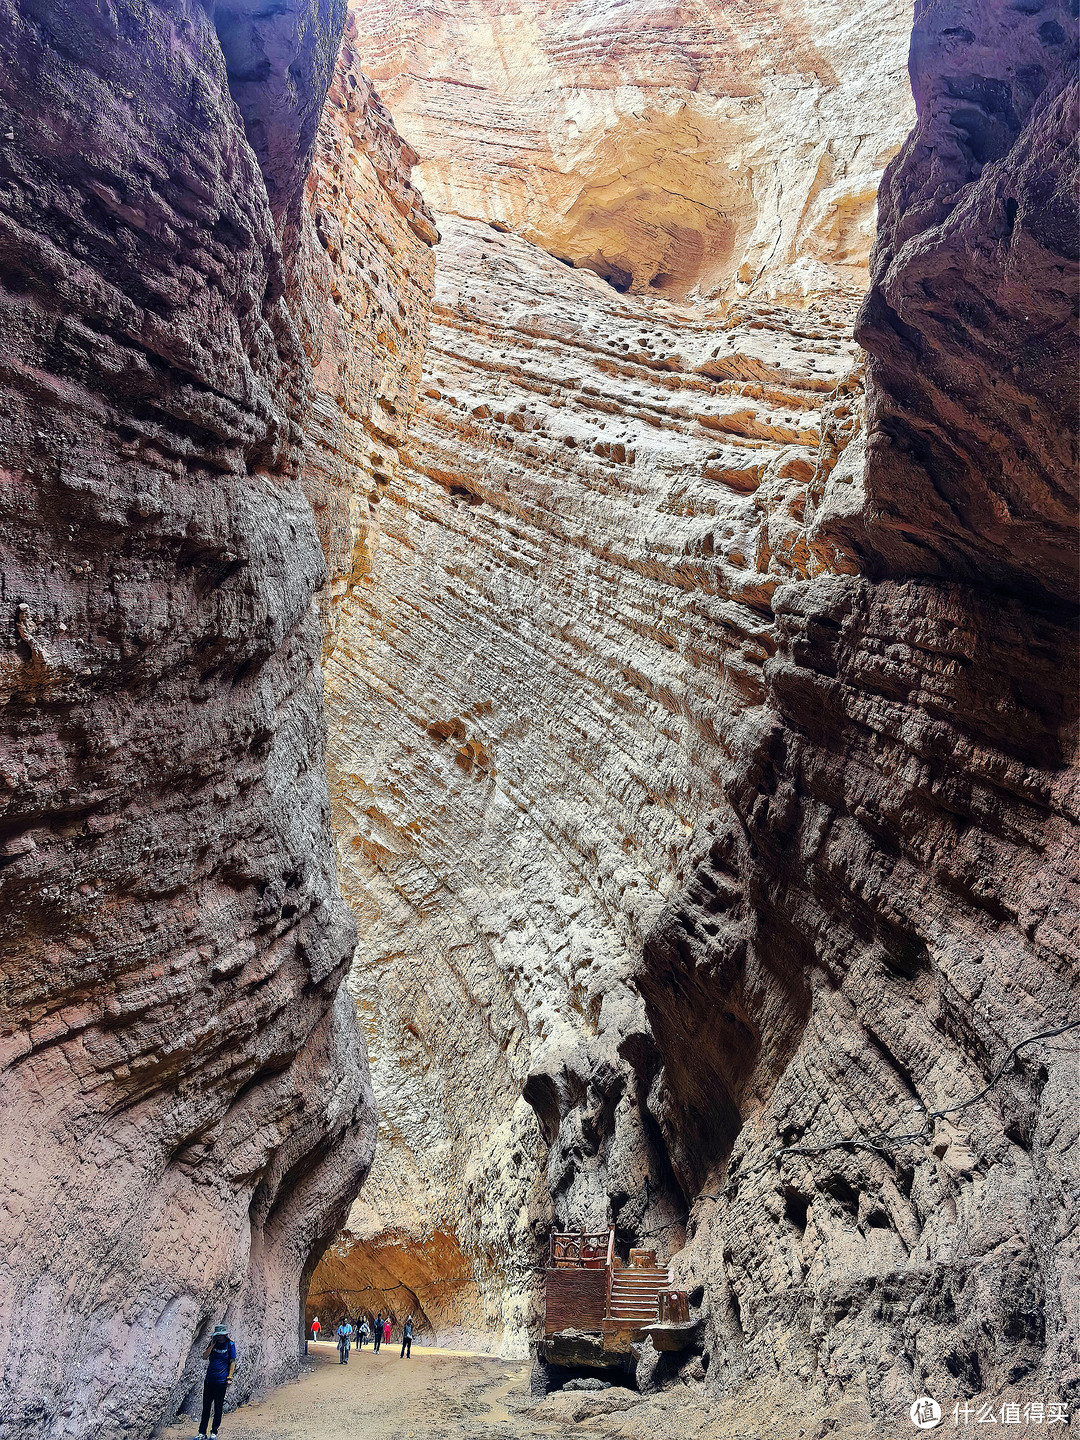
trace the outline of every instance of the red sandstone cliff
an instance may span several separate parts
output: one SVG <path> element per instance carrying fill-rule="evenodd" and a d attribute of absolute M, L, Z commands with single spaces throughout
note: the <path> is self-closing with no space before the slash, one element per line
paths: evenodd
<path fill-rule="evenodd" d="M 307 247 L 304 186 L 345 15 L 343 4 L 219 5 L 10 0 L 0 11 L 0 580 L 3 635 L 0 738 L 0 922 L 3 926 L 0 1161 L 6 1198 L 0 1213 L 0 1434 L 145 1434 L 201 1374 L 195 1354 L 212 1323 L 226 1317 L 242 1349 L 234 1399 L 295 1373 L 306 1274 L 339 1223 L 371 1161 L 375 1122 L 354 1005 L 341 988 L 356 930 L 337 888 L 325 774 L 320 622 L 312 601 L 327 572 L 301 476 L 311 384 L 301 253 Z"/>

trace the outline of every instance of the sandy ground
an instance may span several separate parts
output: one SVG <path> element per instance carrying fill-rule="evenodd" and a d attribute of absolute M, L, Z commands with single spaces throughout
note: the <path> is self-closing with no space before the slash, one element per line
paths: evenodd
<path fill-rule="evenodd" d="M 572 1432 L 557 1424 L 534 1423 L 507 1408 L 509 1402 L 523 1406 L 528 1400 L 528 1364 L 414 1345 L 411 1359 L 400 1359 L 398 1342 L 374 1354 L 369 1343 L 361 1353 L 353 1349 L 348 1365 L 339 1365 L 336 1347 L 328 1342 L 311 1343 L 300 1380 L 272 1392 L 267 1398 L 223 1417 L 220 1440 L 384 1440 L 516 1440 L 520 1436 L 569 1436 Z M 167 1427 L 162 1440 L 191 1440 L 198 1422 Z"/>
<path fill-rule="evenodd" d="M 814 1406 L 812 1397 L 793 1394 L 781 1375 L 771 1386 L 760 1382 L 723 1401 L 707 1404 L 699 1391 L 679 1384 L 664 1393 L 644 1396 L 620 1387 L 598 1392 L 557 1392 L 536 1403 L 529 1398 L 529 1365 L 463 1352 L 414 1346 L 411 1360 L 400 1359 L 398 1341 L 375 1355 L 369 1345 L 342 1367 L 331 1342 L 311 1343 L 300 1379 L 223 1418 L 221 1440 L 742 1440 L 906 1440 L 916 1432 L 905 1415 L 885 1426 L 870 1425 L 866 1406 L 850 1403 Z M 191 1440 L 197 1424 L 189 1420 L 161 1431 L 161 1440 Z M 1016 1440 L 1028 1440 L 1028 1426 L 1013 1431 Z"/>

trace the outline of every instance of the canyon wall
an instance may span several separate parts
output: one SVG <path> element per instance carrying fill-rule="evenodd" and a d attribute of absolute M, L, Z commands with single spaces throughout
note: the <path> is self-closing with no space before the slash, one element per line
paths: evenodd
<path fill-rule="evenodd" d="M 872 284 L 855 333 L 868 352 L 866 461 L 859 504 L 831 505 L 827 483 L 807 533 L 831 536 L 858 557 L 860 574 L 781 586 L 772 598 L 777 652 L 764 664 L 764 702 L 743 715 L 724 774 L 725 805 L 699 824 L 684 862 L 681 888 L 646 941 L 639 980 L 657 1045 L 651 1105 L 692 1195 L 692 1241 L 676 1266 L 708 1310 L 709 1385 L 782 1369 L 829 1391 L 863 1388 L 877 1413 L 901 1413 L 913 1394 L 1077 1397 L 1077 1080 L 1075 1032 L 1013 1050 L 1024 1039 L 1074 1022 L 1078 1012 L 1076 689 L 1076 22 L 1063 7 L 941 3 L 920 5 L 911 50 L 918 123 L 884 180 Z"/>
<path fill-rule="evenodd" d="M 508 4 L 352 0 L 365 43 L 364 65 L 379 85 L 399 128 L 422 157 L 417 175 L 436 211 L 492 221 L 578 265 L 592 268 L 622 289 L 677 296 L 715 292 L 776 298 L 810 296 L 837 286 L 865 288 L 879 176 L 912 124 L 911 99 L 903 67 L 912 11 L 900 0 L 763 0 L 726 6 L 687 0 L 515 0 Z"/>
<path fill-rule="evenodd" d="M 311 1266 L 336 1232 L 372 1158 L 375 1119 L 355 1007 L 342 986 L 357 932 L 337 887 L 324 759 L 322 628 L 314 599 L 327 573 L 309 490 L 332 565 L 346 542 L 335 466 L 311 458 L 312 406 L 334 388 L 331 290 L 343 284 L 307 176 L 345 17 L 343 4 L 221 5 L 12 0 L 0 10 L 0 294 L 2 298 L 0 572 L 5 627 L 0 765 L 0 915 L 3 923 L 0 1328 L 3 1344 L 0 1435 L 145 1435 L 202 1380 L 199 1353 L 212 1324 L 226 1318 L 241 1350 L 233 1400 L 296 1373 L 302 1300 Z M 364 173 L 432 239 L 378 100 L 339 71 L 337 163 Z M 348 270 L 350 314 L 361 315 L 367 275 Z M 361 324 L 346 384 L 360 384 Z"/>
<path fill-rule="evenodd" d="M 549 1222 L 618 1226 L 622 1237 L 649 1237 L 669 1253 L 683 1241 L 684 1207 L 663 1152 L 642 1129 L 644 1103 L 623 1050 L 649 1029 L 629 979 L 698 811 L 716 802 L 720 744 L 749 697 L 760 696 L 760 665 L 770 653 L 769 596 L 785 574 L 820 563 L 801 543 L 800 517 L 823 443 L 830 459 L 859 424 L 853 310 L 842 298 L 801 311 L 700 312 L 628 296 L 489 225 L 444 216 L 426 371 L 409 445 L 373 513 L 363 580 L 343 601 L 326 680 L 341 880 L 362 932 L 350 983 L 361 1009 L 380 1109 L 380 1144 L 372 1174 L 316 1286 L 360 1306 L 416 1310 L 442 1338 L 524 1345 L 536 1298 L 536 1270 Z M 547 1164 L 562 1104 L 577 1112 Z M 831 401 L 824 443 L 821 412 L 838 382 L 856 393 Z"/>
<path fill-rule="evenodd" d="M 695 307 L 621 294 L 586 269 L 571 269 L 525 241 L 474 221 L 442 216 L 431 339 L 409 442 L 373 510 L 362 578 L 341 601 L 327 673 L 331 772 L 342 884 L 362 931 L 350 983 L 361 1009 L 380 1108 L 380 1145 L 369 1181 L 313 1285 L 311 1306 L 411 1310 L 442 1339 L 522 1349 L 536 1323 L 537 1272 L 550 1223 L 618 1228 L 621 1243 L 642 1238 L 670 1254 L 683 1244 L 686 1204 L 631 1060 L 649 1043 L 649 1026 L 632 981 L 645 936 L 661 914 L 695 818 L 720 799 L 718 768 L 742 710 L 763 698 L 761 667 L 772 651 L 770 596 L 784 578 L 851 563 L 831 541 L 810 549 L 802 519 L 808 496 L 839 463 L 861 424 L 860 358 L 850 334 L 856 306 L 840 294 L 796 311 L 765 305 Z"/>
<path fill-rule="evenodd" d="M 881 166 L 910 126 L 900 16 L 824 11 L 758 8 L 733 20 L 666 7 L 632 25 L 619 9 L 358 6 L 369 66 L 419 150 L 424 189 L 442 211 L 433 327 L 412 436 L 374 514 L 362 584 L 343 605 L 328 678 L 342 882 L 363 929 L 350 983 L 367 1026 L 384 1140 L 370 1180 L 325 1268 L 327 1293 L 416 1310 L 445 1339 L 495 1334 L 512 1354 L 532 1327 L 547 1226 L 607 1227 L 672 1257 L 704 1326 L 691 1368 L 712 1390 L 779 1369 L 829 1393 L 862 1389 L 880 1414 L 903 1408 L 921 1386 L 947 1398 L 1030 1381 L 1058 1394 L 1073 1385 L 1070 1168 L 1075 1166 L 1075 1047 L 1068 1036 L 1024 1049 L 997 1090 L 952 1118 L 921 1118 L 979 1093 L 1015 1044 L 1076 1014 L 1074 676 L 1075 375 L 1065 80 L 1076 26 L 1060 9 L 958 4 L 921 6 L 911 49 L 918 120 L 882 188 L 881 234 L 857 334 L 872 359 L 868 415 L 850 333 Z M 673 1369 L 645 1347 L 638 1379 L 663 1384 Z"/>

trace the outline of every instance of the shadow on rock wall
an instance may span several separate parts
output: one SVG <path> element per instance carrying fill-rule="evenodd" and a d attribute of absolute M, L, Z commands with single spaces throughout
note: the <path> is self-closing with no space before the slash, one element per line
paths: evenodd
<path fill-rule="evenodd" d="M 640 982 L 663 1065 L 657 1117 L 692 1205 L 691 1242 L 675 1264 L 684 1282 L 705 1284 L 710 1387 L 781 1366 L 806 1382 L 865 1385 L 877 1412 L 903 1409 L 922 1389 L 944 1399 L 1020 1386 L 1025 1394 L 1076 1394 L 1077 1253 L 1075 1202 L 1066 1182 L 1078 1144 L 1075 1034 L 1023 1048 L 993 1090 L 953 1117 L 926 1125 L 922 1115 L 978 1095 L 1020 1040 L 1077 1016 L 1076 677 L 1075 20 L 1061 8 L 927 2 L 918 9 L 911 56 L 919 123 L 884 180 L 872 285 L 856 334 L 869 353 L 867 461 L 861 505 L 840 504 L 827 483 L 807 528 L 857 553 L 865 574 L 783 584 L 773 598 L 779 650 L 765 665 L 766 701 L 745 714 L 723 781 L 728 808 L 696 827 L 679 891 L 647 940 Z M 878 1136 L 872 1145 L 815 1146 L 857 1136 Z"/>

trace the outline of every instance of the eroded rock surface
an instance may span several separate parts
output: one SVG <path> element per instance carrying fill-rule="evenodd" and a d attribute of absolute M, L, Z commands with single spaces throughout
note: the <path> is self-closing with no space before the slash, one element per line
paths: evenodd
<path fill-rule="evenodd" d="M 1 508 L 4 720 L 0 749 L 0 913 L 4 930 L 0 1158 L 8 1197 L 0 1214 L 1 1434 L 142 1435 L 202 1377 L 197 1354 L 211 1324 L 226 1316 L 242 1349 L 234 1399 L 295 1373 L 306 1272 L 337 1229 L 371 1159 L 375 1123 L 354 1005 L 341 989 L 356 930 L 337 889 L 325 774 L 320 622 L 313 602 L 326 568 L 300 476 L 310 377 L 300 264 L 306 173 L 345 14 L 339 3 L 218 6 L 25 0 L 0 11 L 2 374 Z"/>
<path fill-rule="evenodd" d="M 529 1320 L 546 1223 L 604 1228 L 673 1253 L 705 1338 L 681 1369 L 643 1355 L 642 1383 L 721 1387 L 780 1370 L 880 1417 L 898 1414 L 920 1388 L 945 1397 L 1075 1387 L 1075 1045 L 1039 1041 L 977 1105 L 925 1127 L 924 1114 L 978 1095 L 1017 1042 L 1076 1015 L 1075 553 L 1074 165 L 1065 89 L 1076 25 L 1060 7 L 998 9 L 957 2 L 921 7 L 911 52 L 918 125 L 885 179 L 872 287 L 856 332 L 872 358 L 866 421 L 844 287 L 821 299 L 821 277 L 857 276 L 854 239 L 820 250 L 806 156 L 759 96 L 736 96 L 767 138 L 730 151 L 755 203 L 723 193 L 723 234 L 687 221 L 694 185 L 677 186 L 670 232 L 637 207 L 638 165 L 623 100 L 673 175 L 687 175 L 657 140 L 660 114 L 724 114 L 736 91 L 702 78 L 691 102 L 671 83 L 681 17 L 603 48 L 614 82 L 569 91 L 617 13 L 545 10 L 530 33 L 518 14 L 391 12 L 371 61 L 427 161 L 423 183 L 453 216 L 442 217 L 434 324 L 410 454 L 380 505 L 371 569 L 343 614 L 330 676 L 355 722 L 335 733 L 344 883 L 365 932 L 352 981 L 370 1032 L 386 1142 L 338 1262 L 369 1286 L 400 1242 L 396 1282 L 461 1330 L 501 1325 L 508 1349 Z M 435 1254 L 450 1233 L 473 1265 L 473 1288 L 435 1295 Z M 788 101 L 802 137 L 818 133 L 792 97 L 811 93 L 802 35 L 789 28 Z M 623 287 L 675 297 L 723 288 L 712 307 L 611 292 L 587 268 Z M 882 1133 L 902 1138 L 773 1159 L 775 1150 Z M 741 36 L 728 37 L 750 92 L 758 72 Z M 504 75 L 523 54 L 534 60 L 513 96 Z M 563 266 L 503 226 L 584 268 Z M 808 191 L 776 179 L 790 162 Z M 607 141 L 627 164 L 604 170 Z M 571 21 L 577 40 L 551 59 Z M 799 311 L 765 300 L 800 294 Z"/>
<path fill-rule="evenodd" d="M 762 700 L 761 666 L 772 652 L 770 596 L 784 578 L 846 563 L 833 542 L 818 555 L 805 544 L 804 506 L 860 430 L 859 356 L 850 336 L 855 304 L 839 295 L 797 312 L 777 306 L 679 306 L 629 295 L 483 223 L 443 217 L 431 337 L 409 446 L 372 511 L 362 576 L 341 601 L 327 679 L 332 734 L 330 758 L 343 887 L 362 930 L 350 984 L 360 1004 L 381 1111 L 378 1158 L 341 1241 L 319 1272 L 318 1289 L 358 1308 L 413 1308 L 441 1338 L 521 1348 L 536 1319 L 536 1273 L 550 1223 L 619 1228 L 620 1238 L 646 1237 L 668 1254 L 682 1244 L 685 1204 L 631 1060 L 648 1050 L 648 1024 L 630 979 L 697 815 L 715 805 L 725 738 L 746 706 Z"/>
<path fill-rule="evenodd" d="M 854 547 L 865 575 L 783 585 L 773 597 L 777 652 L 764 666 L 764 703 L 744 715 L 723 780 L 729 805 L 694 833 L 683 890 L 648 939 L 640 981 L 665 1069 L 654 1103 L 678 1169 L 698 1196 L 680 1272 L 711 1311 L 709 1384 L 784 1366 L 806 1380 L 866 1389 L 876 1414 L 896 1413 L 922 1389 L 946 1401 L 975 1393 L 1075 1395 L 1077 1112 L 1076 1033 L 1009 1053 L 1025 1037 L 1075 1020 L 1077 1008 L 1075 210 L 1075 24 L 1062 9 L 929 3 L 920 10 L 912 47 L 918 125 L 883 183 L 881 232 L 857 336 L 870 352 L 864 504 L 829 507 L 827 484 L 810 528 Z M 873 1145 L 775 1157 L 780 1148 L 884 1134 Z M 923 1114 L 982 1096 L 959 1113 L 927 1124 Z"/>
<path fill-rule="evenodd" d="M 416 154 L 398 137 L 385 107 L 358 63 L 356 19 L 350 14 L 318 135 L 304 210 L 296 287 L 305 347 L 313 368 L 313 393 L 305 417 L 304 487 L 312 505 L 329 572 L 328 583 L 319 596 L 325 625 L 327 653 L 335 644 L 341 599 L 363 582 L 368 569 L 371 522 L 398 457 L 415 404 L 423 351 L 427 340 L 434 267 L 432 247 L 439 234 L 410 177 Z M 349 723 L 331 702 L 331 723 Z"/>
<path fill-rule="evenodd" d="M 807 5 L 780 0 L 728 8 L 662 0 L 548 0 L 535 4 L 414 5 L 403 0 L 354 0 L 368 70 L 379 85 L 402 132 L 423 158 L 418 172 L 424 193 L 438 212 L 496 221 L 553 253 L 605 275 L 621 288 L 677 295 L 723 287 L 727 293 L 809 297 L 833 285 L 865 284 L 879 176 L 911 125 L 911 101 L 904 67 L 911 12 L 907 3 L 853 0 Z"/>

